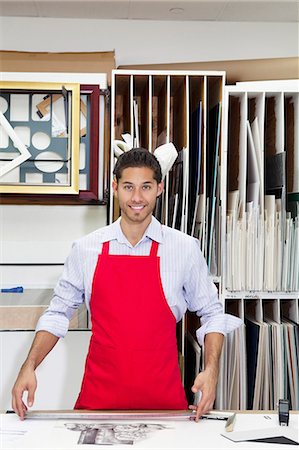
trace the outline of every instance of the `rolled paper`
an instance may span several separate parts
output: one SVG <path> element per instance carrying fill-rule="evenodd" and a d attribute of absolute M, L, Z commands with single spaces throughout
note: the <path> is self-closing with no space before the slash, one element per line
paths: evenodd
<path fill-rule="evenodd" d="M 125 151 L 127 151 L 133 148 L 133 140 L 131 134 L 127 133 L 123 133 L 125 134 L 122 134 L 122 137 L 125 142 L 127 145 L 128 150 Z"/>
<path fill-rule="evenodd" d="M 173 143 L 167 143 L 160 146 L 154 150 L 154 154 L 158 160 L 160 164 L 162 172 L 162 176 L 163 180 L 172 167 L 176 159 L 177 159 L 178 153 Z"/>
<path fill-rule="evenodd" d="M 124 141 L 118 140 L 114 140 L 113 147 L 114 151 L 114 155 L 117 157 L 118 157 L 123 153 L 128 151 L 131 149 Z"/>

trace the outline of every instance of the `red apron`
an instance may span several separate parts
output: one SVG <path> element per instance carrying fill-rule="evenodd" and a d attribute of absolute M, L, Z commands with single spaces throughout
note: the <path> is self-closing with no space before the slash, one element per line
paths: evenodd
<path fill-rule="evenodd" d="M 99 255 L 94 275 L 90 305 L 92 324 L 92 334 L 80 393 L 74 409 L 187 409 L 188 405 L 180 377 L 176 337 L 176 320 L 166 301 L 160 277 L 160 260 L 157 254 L 159 244 L 153 240 L 149 256 L 109 255 L 109 241 L 103 244 L 102 254 Z"/>

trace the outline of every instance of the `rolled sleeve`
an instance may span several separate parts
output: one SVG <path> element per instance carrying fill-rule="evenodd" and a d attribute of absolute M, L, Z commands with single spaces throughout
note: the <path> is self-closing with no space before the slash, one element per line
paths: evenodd
<path fill-rule="evenodd" d="M 217 290 L 209 275 L 206 262 L 200 250 L 199 241 L 194 239 L 194 243 L 190 257 L 190 262 L 186 279 L 187 280 L 184 286 L 187 304 L 190 311 L 195 312 L 200 319 L 201 323 L 200 327 L 196 332 L 197 338 L 200 345 L 203 345 L 206 333 L 217 332 L 225 335 L 229 333 L 240 326 L 243 322 L 240 318 L 224 313 L 223 305 L 219 299 Z"/>
<path fill-rule="evenodd" d="M 49 332 L 60 338 L 65 336 L 69 327 L 69 323 L 75 312 L 84 301 L 84 283 L 82 267 L 83 262 L 80 256 L 79 247 L 76 242 L 72 245 L 72 249 L 65 263 L 63 272 L 54 290 L 54 295 L 48 308 L 40 318 L 36 327 L 36 331 L 44 330 Z"/>
<path fill-rule="evenodd" d="M 206 334 L 213 332 L 217 332 L 223 334 L 224 336 L 242 325 L 243 321 L 239 318 L 235 316 L 228 314 L 219 314 L 211 318 L 198 329 L 196 330 L 196 334 L 199 344 L 202 345 L 204 344 L 204 339 Z"/>

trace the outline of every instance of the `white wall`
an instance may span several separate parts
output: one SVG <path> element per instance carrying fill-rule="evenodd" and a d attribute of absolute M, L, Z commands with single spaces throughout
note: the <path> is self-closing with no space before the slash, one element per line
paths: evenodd
<path fill-rule="evenodd" d="M 1 24 L 0 47 L 4 50 L 43 51 L 104 51 L 115 50 L 117 65 L 131 64 L 202 61 L 217 60 L 270 58 L 279 57 L 290 57 L 298 55 L 298 23 L 262 23 L 240 22 L 198 22 L 121 20 L 60 19 L 38 18 L 13 18 L 0 18 Z"/>
<path fill-rule="evenodd" d="M 1 209 L 3 213 L 1 220 L 2 235 L 4 239 L 0 260 L 9 263 L 13 263 L 17 262 L 22 263 L 63 263 L 70 249 L 72 241 L 100 227 L 106 220 L 106 207 L 91 205 L 93 206 L 78 205 L 74 206 L 66 205 L 62 206 L 30 205 L 3 205 Z"/>
<path fill-rule="evenodd" d="M 85 205 L 68 206 L 22 205 L 1 205 L 0 210 L 0 235 L 1 239 L 0 262 L 12 264 L 20 263 L 45 264 L 63 264 L 71 248 L 72 242 L 84 235 L 89 233 L 102 226 L 106 226 L 107 215 L 105 206 Z M 38 266 L 7 265 L 0 267 L 0 287 L 22 286 L 26 288 L 53 288 L 62 270 L 62 265 Z"/>

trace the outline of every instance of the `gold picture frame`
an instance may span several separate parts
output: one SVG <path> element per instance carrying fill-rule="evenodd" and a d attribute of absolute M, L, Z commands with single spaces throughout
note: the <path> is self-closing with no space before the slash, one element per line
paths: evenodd
<path fill-rule="evenodd" d="M 0 152 L 0 193 L 17 194 L 79 194 L 79 157 L 80 135 L 80 83 L 18 82 L 0 81 L 0 97 L 1 102 L 0 109 L 0 132 L 6 134 L 7 147 L 1 145 Z M 32 96 L 38 94 L 53 97 L 52 104 L 57 100 L 57 94 L 63 93 L 65 118 L 65 134 L 50 135 L 50 149 L 36 149 L 33 145 L 31 126 L 37 135 L 39 123 L 41 128 L 45 128 L 45 118 L 32 119 Z M 28 120 L 11 120 L 11 94 L 16 99 L 19 94 L 24 96 L 28 95 Z M 30 167 L 30 173 L 27 180 L 33 180 L 34 176 L 38 179 L 42 178 L 42 182 L 27 181 L 19 175 L 19 179 L 11 181 L 7 174 L 11 175 L 13 170 L 17 173 L 23 173 L 26 162 Z M 29 129 L 29 145 L 25 145 L 14 129 L 23 127 Z M 61 159 L 52 161 L 48 157 L 57 154 L 55 145 L 63 147 L 64 157 L 57 156 Z M 54 113 L 50 112 L 48 120 L 48 125 L 53 131 Z M 43 172 L 43 168 L 47 162 L 52 169 Z M 58 170 L 52 170 L 56 163 Z M 3 105 L 8 107 L 3 111 Z M 56 180 L 49 181 L 51 177 Z M 35 112 L 38 114 L 38 107 Z"/>

